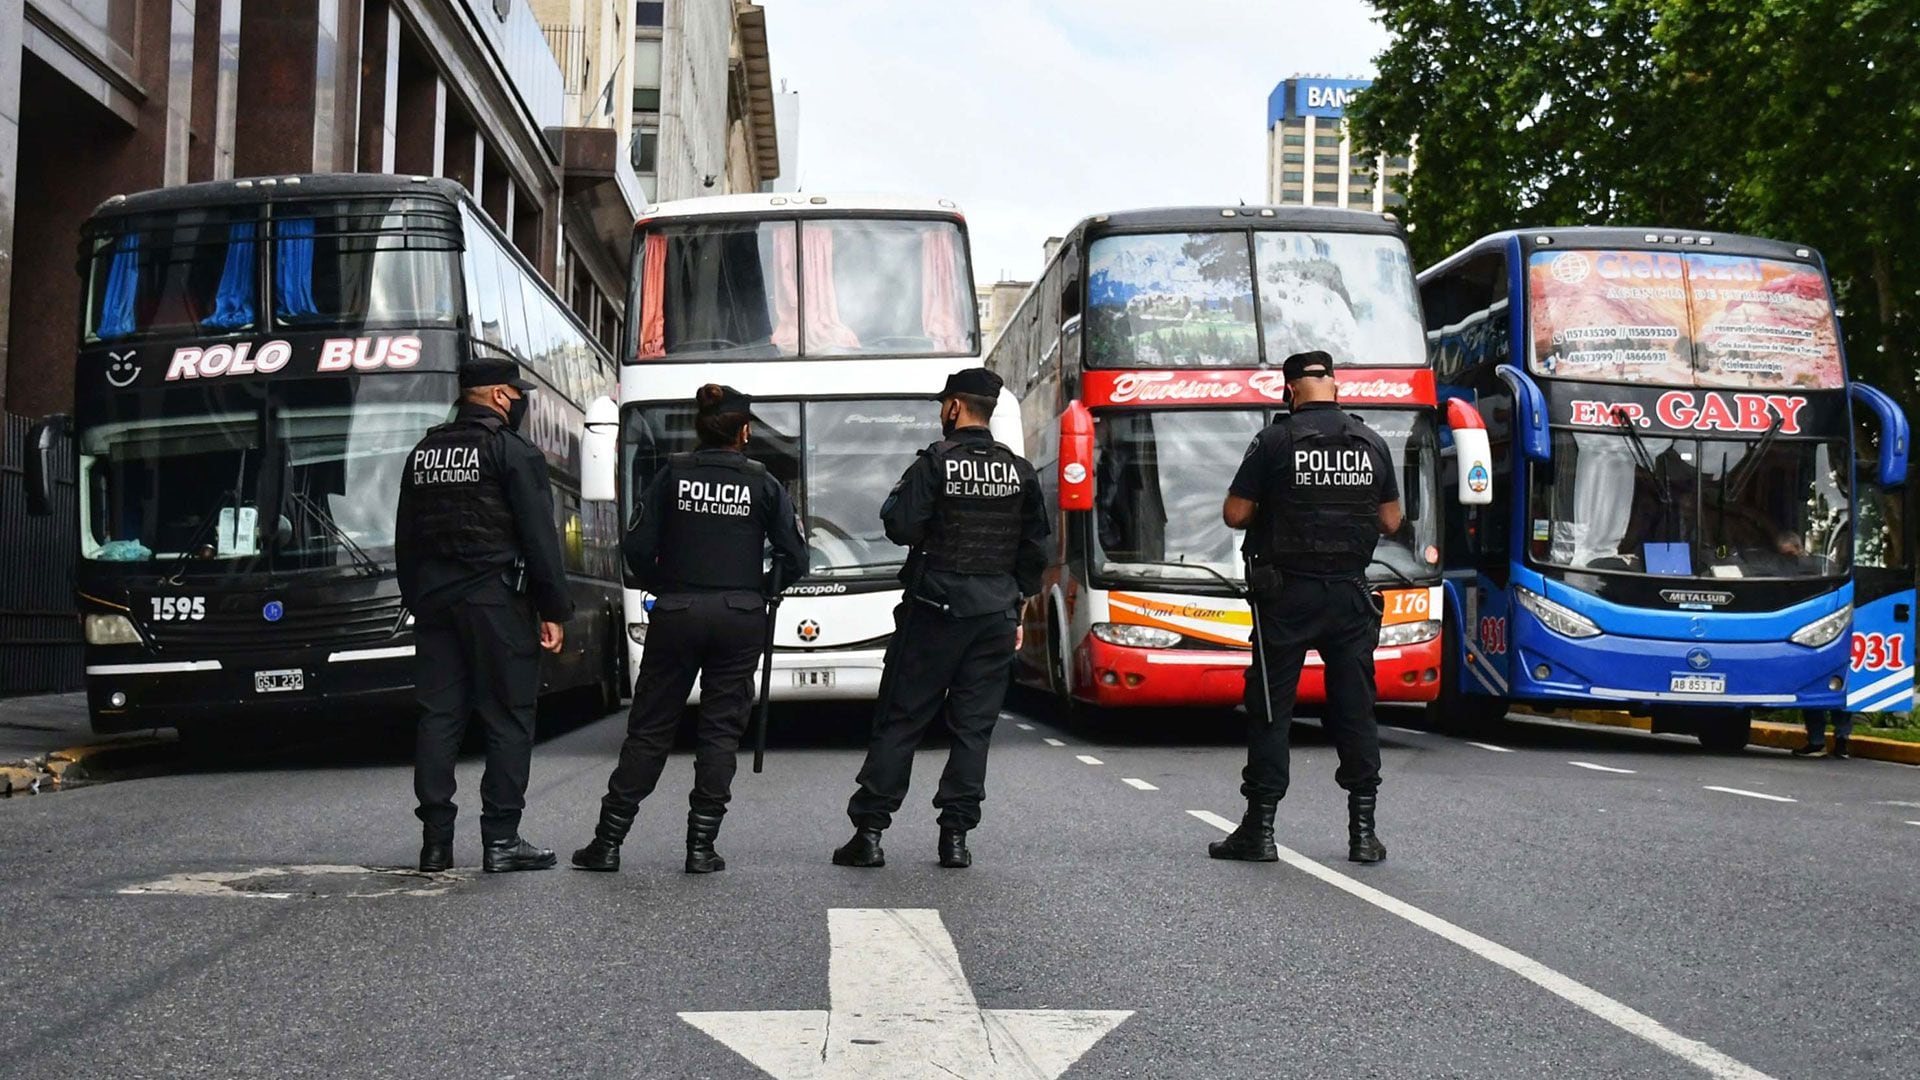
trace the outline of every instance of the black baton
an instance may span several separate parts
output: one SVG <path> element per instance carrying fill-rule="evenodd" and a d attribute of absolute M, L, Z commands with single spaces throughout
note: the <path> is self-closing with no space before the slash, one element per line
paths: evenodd
<path fill-rule="evenodd" d="M 1270 727 L 1273 722 L 1271 698 L 1258 603 L 1255 598 L 1254 567 L 1250 559 L 1244 563 L 1247 584 L 1245 594 L 1249 608 L 1251 621 L 1251 643 L 1255 673 L 1259 683 L 1260 695 L 1264 713 L 1264 722 Z"/>
<path fill-rule="evenodd" d="M 755 742 L 752 771 L 757 774 L 763 771 L 769 717 L 770 697 L 771 665 L 777 616 L 780 600 L 777 596 L 769 599 L 760 686 L 760 692 L 756 710 L 755 727 Z"/>

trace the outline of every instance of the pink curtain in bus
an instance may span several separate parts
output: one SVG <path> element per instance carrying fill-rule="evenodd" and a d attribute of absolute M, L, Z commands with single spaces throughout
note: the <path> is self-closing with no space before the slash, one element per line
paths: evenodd
<path fill-rule="evenodd" d="M 921 289 L 923 330 L 938 352 L 957 353 L 966 351 L 965 331 L 962 319 L 954 304 L 957 288 L 954 269 L 956 262 L 952 230 L 936 227 L 927 230 L 923 238 Z"/>
<path fill-rule="evenodd" d="M 794 273 L 794 226 L 782 224 L 773 229 L 775 279 L 771 284 L 773 307 L 773 329 L 770 338 L 782 354 L 796 354 L 799 346 L 799 319 L 797 285 Z"/>
<path fill-rule="evenodd" d="M 664 332 L 664 293 L 667 246 L 665 234 L 654 232 L 646 236 L 643 253 L 641 311 L 637 353 L 637 359 L 656 359 L 665 356 Z"/>
<path fill-rule="evenodd" d="M 861 345 L 857 334 L 841 321 L 833 273 L 834 244 L 832 231 L 828 228 L 803 227 L 802 262 L 808 352 L 857 348 Z"/>

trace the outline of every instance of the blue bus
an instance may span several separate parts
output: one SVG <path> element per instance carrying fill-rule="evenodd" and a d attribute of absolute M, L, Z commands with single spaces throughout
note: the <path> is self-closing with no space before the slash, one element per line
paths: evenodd
<path fill-rule="evenodd" d="M 1912 574 L 1855 572 L 1856 473 L 1869 497 L 1903 486 L 1909 434 L 1899 406 L 1873 387 L 1848 381 L 1829 282 L 1819 253 L 1794 244 L 1723 234 L 1579 227 L 1505 232 L 1483 238 L 1419 275 L 1431 359 L 1441 398 L 1464 397 L 1479 405 L 1492 440 L 1494 501 L 1485 506 L 1449 507 L 1443 546 L 1448 613 L 1442 693 L 1431 714 L 1440 725 L 1503 715 L 1509 705 L 1625 707 L 1650 714 L 1654 730 L 1692 733 L 1713 750 L 1744 747 L 1756 709 L 1847 707 L 1854 673 L 1856 598 L 1906 620 L 1899 661 L 1911 666 Z M 1891 679 L 1892 654 L 1883 629 L 1877 673 Z M 1856 448 L 1872 453 L 1856 471 Z"/>

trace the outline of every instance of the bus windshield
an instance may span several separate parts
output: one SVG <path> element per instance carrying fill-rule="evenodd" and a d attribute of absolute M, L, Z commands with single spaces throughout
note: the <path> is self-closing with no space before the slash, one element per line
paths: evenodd
<path fill-rule="evenodd" d="M 1847 446 L 1843 441 L 1694 439 L 1593 432 L 1555 431 L 1551 472 L 1535 465 L 1532 479 L 1530 554 L 1538 562 L 1571 569 L 1714 578 L 1797 578 L 1841 576 L 1849 571 L 1852 549 Z"/>
<path fill-rule="evenodd" d="M 879 514 L 885 497 L 919 451 L 940 437 L 937 411 L 928 400 L 904 398 L 804 402 L 754 402 L 753 436 L 745 450 L 785 485 L 794 500 L 810 550 L 809 577 L 851 580 L 892 577 L 904 563 L 905 551 L 886 538 Z M 643 492 L 671 454 L 695 448 L 692 406 L 678 403 L 632 406 L 624 415 L 622 446 L 627 483 L 622 485 L 623 497 L 630 500 Z"/>
<path fill-rule="evenodd" d="M 1532 254 L 1528 267 L 1532 371 L 1537 375 L 1595 381 L 1766 389 L 1836 389 L 1844 384 L 1840 349 L 1826 279 L 1817 266 L 1750 257 L 1689 252 L 1567 250 Z"/>
<path fill-rule="evenodd" d="M 1238 231 L 1114 235 L 1095 240 L 1088 255 L 1087 344 L 1089 364 L 1105 367 L 1250 367 L 1280 363 L 1292 353 L 1322 348 L 1346 365 L 1418 367 L 1425 364 L 1424 333 L 1410 260 L 1402 240 L 1392 235 L 1258 231 Z"/>
<path fill-rule="evenodd" d="M 235 569 L 243 562 L 276 572 L 369 564 L 369 553 L 391 549 L 400 476 L 406 453 L 431 427 L 446 420 L 455 391 L 453 375 L 380 375 L 123 392 L 106 399 L 103 415 L 83 417 L 79 435 L 82 557 L 98 562 Z"/>
<path fill-rule="evenodd" d="M 89 343 L 150 336 L 236 333 L 263 329 L 419 327 L 454 326 L 463 301 L 457 286 L 458 220 L 453 208 L 433 199 L 382 197 L 272 206 L 272 220 L 264 219 L 265 205 L 199 208 L 112 223 L 119 230 L 95 235 L 88 269 L 84 331 Z"/>
<path fill-rule="evenodd" d="M 636 345 L 632 355 L 642 361 L 665 358 L 768 359 L 785 357 L 914 356 L 966 355 L 977 351 L 978 333 L 964 238 L 957 224 L 943 220 L 833 218 L 798 221 L 714 221 L 667 224 L 647 229 L 636 246 L 634 297 Z"/>
<path fill-rule="evenodd" d="M 1239 535 L 1221 521 L 1221 501 L 1253 438 L 1268 420 L 1265 410 L 1170 410 L 1103 413 L 1097 431 L 1095 534 L 1097 572 L 1105 576 L 1217 582 L 1215 572 L 1237 581 L 1242 575 Z M 1348 410 L 1381 435 L 1396 467 L 1407 524 L 1397 535 L 1380 539 L 1370 577 L 1387 580 L 1432 578 L 1438 571 L 1437 437 L 1432 416 L 1425 411 L 1383 408 Z"/>

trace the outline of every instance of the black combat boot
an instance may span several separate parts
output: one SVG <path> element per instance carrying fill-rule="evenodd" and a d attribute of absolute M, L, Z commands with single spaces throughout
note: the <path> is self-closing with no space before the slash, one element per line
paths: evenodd
<path fill-rule="evenodd" d="M 1844 760 L 1850 758 L 1849 745 L 1849 735 L 1836 735 L 1831 753 L 1831 759 Z"/>
<path fill-rule="evenodd" d="M 536 847 L 517 835 L 503 840 L 486 841 L 484 845 L 483 868 L 485 872 L 494 873 L 550 869 L 557 865 L 557 857 L 553 851 Z"/>
<path fill-rule="evenodd" d="M 1209 856 L 1218 859 L 1263 862 L 1279 861 L 1274 838 L 1274 822 L 1278 801 L 1273 799 L 1249 799 L 1247 810 L 1239 826 L 1224 840 L 1211 842 L 1208 847 Z"/>
<path fill-rule="evenodd" d="M 1375 834 L 1375 814 L 1377 797 L 1374 792 L 1349 792 L 1349 861 L 1360 863 L 1376 863 L 1384 860 L 1387 853 L 1384 846 Z"/>
<path fill-rule="evenodd" d="M 938 848 L 939 865 L 944 868 L 968 868 L 971 864 L 971 855 L 966 842 L 966 830 L 957 828 L 941 826 Z"/>
<path fill-rule="evenodd" d="M 724 859 L 717 854 L 714 845 L 722 820 L 722 815 L 698 811 L 690 811 L 688 817 L 685 872 L 696 874 L 710 873 L 724 870 L 726 866 Z"/>
<path fill-rule="evenodd" d="M 865 826 L 858 826 L 854 835 L 847 843 L 833 851 L 832 862 L 836 865 L 849 867 L 876 868 L 885 866 L 885 857 L 880 843 L 882 830 Z"/>
<path fill-rule="evenodd" d="M 572 865 L 583 870 L 609 872 L 617 872 L 620 866 L 620 848 L 636 818 L 637 810 L 623 813 L 608 808 L 603 805 L 593 838 L 588 845 L 573 852 Z"/>
<path fill-rule="evenodd" d="M 449 870 L 453 865 L 452 838 L 438 839 L 428 835 L 423 840 L 419 861 L 419 871 L 429 873 L 437 873 Z"/>

